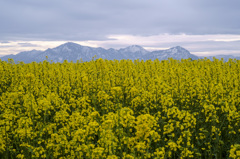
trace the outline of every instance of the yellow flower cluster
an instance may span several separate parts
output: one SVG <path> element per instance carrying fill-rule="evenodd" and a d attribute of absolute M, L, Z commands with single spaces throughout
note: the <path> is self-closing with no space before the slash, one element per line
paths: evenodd
<path fill-rule="evenodd" d="M 162 61 L 156 60 L 152 61 L 110 60 L 97 59 L 89 62 L 79 62 L 75 63 L 64 61 L 63 63 L 35 62 L 28 64 L 22 62 L 15 64 L 12 59 L 8 62 L 0 61 L 0 156 L 4 158 L 68 158 L 72 159 L 79 158 L 113 159 L 122 158 L 126 159 L 141 158 L 160 158 L 164 159 L 171 158 L 240 158 L 240 61 L 231 59 L 227 62 L 215 59 L 211 61 L 207 59 L 193 60 L 175 60 L 171 59 Z"/>

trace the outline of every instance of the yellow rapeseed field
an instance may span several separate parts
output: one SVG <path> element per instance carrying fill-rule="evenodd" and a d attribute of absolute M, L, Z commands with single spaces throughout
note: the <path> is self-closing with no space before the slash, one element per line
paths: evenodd
<path fill-rule="evenodd" d="M 86 158 L 95 159 L 122 159 L 147 158 L 166 159 L 177 158 L 211 159 L 240 158 L 240 61 L 231 59 L 227 62 L 215 59 L 211 61 L 207 59 L 192 60 L 188 59 L 179 61 L 171 59 L 162 61 L 156 60 L 152 61 L 110 60 L 97 59 L 89 62 L 80 62 L 74 63 L 65 61 L 61 63 L 53 63 L 45 61 L 38 63 L 34 62 L 29 64 L 19 63 L 15 64 L 13 60 L 6 62 L 0 60 L 0 158 L 44 158 L 51 159 L 55 158 L 64 159 Z"/>

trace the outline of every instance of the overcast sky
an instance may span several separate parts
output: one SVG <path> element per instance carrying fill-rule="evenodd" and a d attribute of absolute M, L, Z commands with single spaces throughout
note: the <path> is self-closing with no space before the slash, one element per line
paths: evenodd
<path fill-rule="evenodd" d="M 206 55 L 227 54 L 240 55 L 240 0 L 118 0 L 27 0 L 0 0 L 0 55 L 11 54 L 15 54 L 21 51 L 31 50 L 35 49 L 42 50 L 55 47 L 63 43 L 70 41 L 89 46 L 108 48 L 120 48 L 135 44 L 140 45 L 149 50 L 164 49 L 176 46 L 182 46 L 194 54 L 199 55 Z"/>

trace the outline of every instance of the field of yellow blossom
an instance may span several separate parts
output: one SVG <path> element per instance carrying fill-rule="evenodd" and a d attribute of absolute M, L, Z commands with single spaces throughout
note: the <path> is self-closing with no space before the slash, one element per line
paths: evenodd
<path fill-rule="evenodd" d="M 132 159 L 137 158 L 176 159 L 180 158 L 211 159 L 240 158 L 240 61 L 231 58 L 228 62 L 215 59 L 211 61 L 207 59 L 191 60 L 176 60 L 170 59 L 161 61 L 157 60 L 152 61 L 110 60 L 97 59 L 89 62 L 83 62 L 79 61 L 75 63 L 65 61 L 61 63 L 44 62 L 25 64 L 21 62 L 15 64 L 13 60 L 6 62 L 0 60 L 0 158 L 44 158 L 51 159 L 55 158 L 64 159 L 86 158 L 103 159 Z"/>

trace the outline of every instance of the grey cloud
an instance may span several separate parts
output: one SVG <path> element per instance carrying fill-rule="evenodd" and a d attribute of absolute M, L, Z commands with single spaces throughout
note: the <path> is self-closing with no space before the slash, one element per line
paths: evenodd
<path fill-rule="evenodd" d="M 18 43 L 18 45 L 20 45 L 22 47 L 35 47 L 39 46 L 39 45 L 28 43 Z"/>
<path fill-rule="evenodd" d="M 0 45 L 0 48 L 12 48 L 16 46 L 13 45 Z"/>
<path fill-rule="evenodd" d="M 240 34 L 240 11 L 238 8 L 240 1 L 234 0 L 230 1 L 220 0 L 171 0 L 158 0 L 140 1 L 134 0 L 130 1 L 124 0 L 120 1 L 104 0 L 97 0 L 83 1 L 71 0 L 67 1 L 63 0 L 43 0 L 39 1 L 27 0 L 21 0 L 17 1 L 0 1 L 0 18 L 1 22 L 0 29 L 0 40 L 20 40 L 24 39 L 35 40 L 107 40 L 106 36 L 110 34 L 154 35 L 164 33 L 179 34 L 177 33 L 196 34 Z"/>
<path fill-rule="evenodd" d="M 9 41 L 0 41 L 1 44 L 5 44 L 10 43 Z"/>

